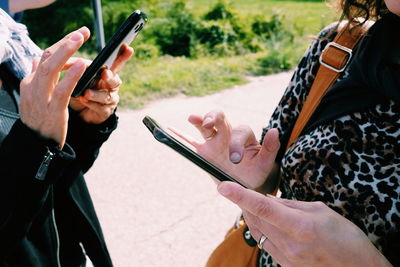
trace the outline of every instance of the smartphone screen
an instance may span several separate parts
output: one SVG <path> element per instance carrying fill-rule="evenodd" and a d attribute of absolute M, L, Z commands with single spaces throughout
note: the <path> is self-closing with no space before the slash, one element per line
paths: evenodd
<path fill-rule="evenodd" d="M 99 79 L 101 73 L 103 69 L 111 67 L 119 52 L 121 45 L 125 43 L 129 45 L 135 38 L 144 25 L 147 21 L 147 17 L 141 10 L 136 10 L 130 15 L 120 27 L 110 40 L 86 70 L 78 82 L 72 94 L 72 97 L 77 97 L 82 95 L 86 89 L 91 88 L 95 88 Z"/>
<path fill-rule="evenodd" d="M 147 116 L 142 120 L 145 125 L 153 135 L 155 139 L 164 144 L 168 146 L 188 159 L 207 172 L 221 181 L 231 181 L 237 183 L 246 188 L 247 187 L 229 175 L 213 164 L 208 161 L 193 150 L 172 136 L 157 123 L 153 118 Z"/>

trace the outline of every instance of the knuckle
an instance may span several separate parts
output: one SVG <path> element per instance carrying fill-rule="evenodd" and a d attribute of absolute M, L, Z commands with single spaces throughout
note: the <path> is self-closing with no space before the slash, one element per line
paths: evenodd
<path fill-rule="evenodd" d="M 239 194 L 235 191 L 234 190 L 233 195 L 231 199 L 235 204 L 239 204 L 243 202 L 244 201 L 243 194 Z"/>
<path fill-rule="evenodd" d="M 295 244 L 288 244 L 286 248 L 285 255 L 287 258 L 289 262 L 301 262 L 303 257 L 304 257 L 303 252 L 303 250 L 299 245 Z"/>
<path fill-rule="evenodd" d="M 54 97 L 58 99 L 62 99 L 69 96 L 68 95 L 68 94 L 64 87 L 57 87 L 55 91 L 54 89 L 53 96 Z"/>
<path fill-rule="evenodd" d="M 311 219 L 304 219 L 296 222 L 296 226 L 294 229 L 293 233 L 296 238 L 304 242 L 312 242 L 316 240 L 317 238 L 316 223 Z"/>
<path fill-rule="evenodd" d="M 38 68 L 39 74 L 45 76 L 47 76 L 50 72 L 50 67 L 46 64 L 40 64 Z"/>
<path fill-rule="evenodd" d="M 216 120 L 218 123 L 223 122 L 226 118 L 226 117 L 225 113 L 221 111 L 217 111 L 216 114 Z"/>
<path fill-rule="evenodd" d="M 326 204 L 321 201 L 315 201 L 317 202 L 312 202 L 313 204 L 311 205 L 314 205 L 314 209 L 318 210 L 322 210 L 327 208 Z"/>
<path fill-rule="evenodd" d="M 247 125 L 240 125 L 236 127 L 232 130 L 239 136 L 242 137 L 249 136 L 249 133 L 250 135 L 252 131 L 251 128 Z"/>
<path fill-rule="evenodd" d="M 264 217 L 269 217 L 271 213 L 272 212 L 271 207 L 268 203 L 264 201 L 261 201 L 257 203 L 254 208 L 255 209 L 255 213 L 259 216 L 263 218 Z"/>
<path fill-rule="evenodd" d="M 47 49 L 45 49 L 43 53 L 41 58 L 42 60 L 43 61 L 44 61 L 50 57 L 51 57 L 52 53 L 48 47 Z"/>
<path fill-rule="evenodd" d="M 69 41 L 68 42 L 64 42 L 60 47 L 60 49 L 61 49 L 65 52 L 69 53 L 74 52 L 77 48 L 77 46 L 75 42 Z"/>

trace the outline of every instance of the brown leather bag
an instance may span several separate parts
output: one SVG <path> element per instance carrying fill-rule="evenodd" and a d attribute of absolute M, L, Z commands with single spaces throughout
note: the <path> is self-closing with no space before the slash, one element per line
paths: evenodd
<path fill-rule="evenodd" d="M 368 21 L 360 26 L 354 28 L 354 23 L 343 22 L 338 25 L 338 33 L 332 42 L 328 43 L 326 47 L 321 54 L 320 59 L 320 66 L 312 86 L 290 136 L 286 149 L 288 149 L 299 136 L 316 108 L 327 91 L 330 88 L 347 65 L 352 55 L 352 50 L 373 23 Z M 248 228 L 243 220 L 239 227 L 232 227 L 228 232 L 224 240 L 212 253 L 205 267 L 254 267 L 258 265 L 258 260 L 260 251 L 256 244 L 250 246 L 244 237 Z"/>

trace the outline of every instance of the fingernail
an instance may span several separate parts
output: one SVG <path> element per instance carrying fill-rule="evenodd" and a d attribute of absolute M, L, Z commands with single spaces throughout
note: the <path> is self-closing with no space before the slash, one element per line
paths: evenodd
<path fill-rule="evenodd" d="M 80 60 L 76 61 L 78 62 L 75 62 L 73 66 L 72 66 L 74 70 L 79 70 L 84 66 L 84 62 Z"/>
<path fill-rule="evenodd" d="M 71 35 L 70 40 L 75 41 L 80 41 L 82 38 L 83 37 L 81 33 L 77 32 L 75 32 Z"/>
<path fill-rule="evenodd" d="M 212 122 L 212 118 L 208 117 L 203 121 L 202 125 L 203 127 Z"/>
<path fill-rule="evenodd" d="M 241 154 L 237 152 L 233 152 L 232 154 L 231 152 L 230 158 L 231 162 L 236 163 L 240 162 L 241 158 Z"/>
<path fill-rule="evenodd" d="M 84 26 L 79 29 L 77 30 L 82 33 L 88 31 L 89 29 L 85 26 Z"/>
<path fill-rule="evenodd" d="M 222 195 L 225 196 L 229 196 L 231 194 L 231 190 L 230 190 L 229 186 L 228 186 L 224 183 L 220 183 L 217 188 L 218 192 Z"/>

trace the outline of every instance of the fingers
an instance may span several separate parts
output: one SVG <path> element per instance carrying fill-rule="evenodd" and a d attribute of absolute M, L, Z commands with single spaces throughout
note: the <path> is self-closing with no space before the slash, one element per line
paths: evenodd
<path fill-rule="evenodd" d="M 81 32 L 85 32 L 89 33 L 87 29 L 81 29 L 71 33 L 61 40 L 49 48 L 44 51 L 39 64 L 36 69 L 38 82 L 39 87 L 37 91 L 38 96 L 51 93 L 51 92 L 58 80 L 60 71 L 64 68 L 63 67 L 68 60 L 82 45 L 86 37 Z"/>
<path fill-rule="evenodd" d="M 62 70 L 66 70 L 70 68 L 76 61 L 80 60 L 84 62 L 86 66 L 89 66 L 90 65 L 92 61 L 87 59 L 75 57 L 70 57 L 72 58 L 69 58 L 67 62 L 64 65 Z"/>
<path fill-rule="evenodd" d="M 131 58 L 134 52 L 133 48 L 128 46 L 127 44 L 123 44 L 120 49 L 118 53 L 117 57 L 113 63 L 110 69 L 112 71 L 117 74 L 127 61 Z"/>
<path fill-rule="evenodd" d="M 239 206 L 242 210 L 246 210 L 268 223 L 275 226 L 284 231 L 290 232 L 296 228 L 296 224 L 299 220 L 299 215 L 296 209 L 291 208 L 278 201 L 276 197 L 267 197 L 255 191 L 244 188 L 237 184 L 230 182 L 223 182 L 218 187 L 218 191 L 224 196 Z"/>
<path fill-rule="evenodd" d="M 54 61 L 60 65 L 59 61 L 64 59 L 62 67 L 72 55 L 90 36 L 90 32 L 86 26 L 81 28 L 72 32 L 67 35 L 62 39 L 44 51 L 40 63 L 44 63 L 48 58 L 55 58 Z M 65 59 L 67 53 L 69 56 Z M 57 70 L 61 70 L 60 66 Z M 56 54 L 57 50 L 59 52 Z"/>
<path fill-rule="evenodd" d="M 89 89 L 87 90 L 86 90 L 82 99 L 85 103 L 89 102 L 89 101 L 97 103 L 103 105 L 116 105 L 119 101 L 119 99 L 118 90 L 113 91 L 105 90 L 106 89 L 99 90 L 95 90 Z"/>
<path fill-rule="evenodd" d="M 122 83 L 122 81 L 119 76 L 119 75 L 115 73 L 110 70 L 106 69 L 104 69 L 101 74 L 101 78 L 98 83 L 96 89 L 112 89 L 120 87 Z"/>
<path fill-rule="evenodd" d="M 240 126 L 238 127 L 233 129 L 232 132 L 231 139 L 229 147 L 230 160 L 234 163 L 238 163 L 242 160 L 244 153 L 244 151 L 246 147 L 254 146 L 258 146 L 259 144 L 253 132 L 250 127 L 246 126 Z"/>
<path fill-rule="evenodd" d="M 260 161 L 266 163 L 262 165 L 262 166 L 264 170 L 269 172 L 272 168 L 275 161 L 275 159 L 280 147 L 279 134 L 278 130 L 274 128 L 269 130 L 268 130 L 264 138 L 261 149 L 259 153 L 259 159 Z"/>
<path fill-rule="evenodd" d="M 82 100 L 85 98 L 81 98 L 81 101 L 83 101 L 83 105 L 87 108 L 83 109 L 80 114 L 84 119 L 85 121 L 89 123 L 98 124 L 103 122 L 107 119 L 114 113 L 116 106 L 116 104 L 112 104 L 106 105 L 91 101 L 86 100 Z"/>
<path fill-rule="evenodd" d="M 203 118 L 202 116 L 194 115 L 190 115 L 188 119 L 188 121 L 198 129 L 200 133 L 205 139 L 211 135 L 214 129 L 208 129 L 203 127 Z"/>
<path fill-rule="evenodd" d="M 34 58 L 32 61 L 32 68 L 31 73 L 36 72 L 37 69 L 40 61 L 40 58 Z"/>
<path fill-rule="evenodd" d="M 194 138 L 184 134 L 180 132 L 176 129 L 171 127 L 168 127 L 169 130 L 179 137 L 196 148 L 200 145 L 199 144 Z"/>
<path fill-rule="evenodd" d="M 267 239 L 263 242 L 262 247 L 263 250 L 267 251 L 270 256 L 279 264 L 282 266 L 289 266 L 287 258 L 284 254 L 271 240 L 267 235 Z M 258 233 L 253 233 L 253 230 L 251 230 L 252 235 L 255 240 L 259 243 L 262 233 L 258 231 L 256 232 Z"/>
<path fill-rule="evenodd" d="M 197 128 L 203 137 L 207 140 L 216 135 L 220 138 L 226 138 L 226 140 L 229 140 L 231 132 L 231 126 L 226 118 L 224 113 L 219 111 L 212 111 L 203 117 L 195 115 L 191 115 L 188 120 Z"/>
<path fill-rule="evenodd" d="M 65 110 L 69 103 L 70 96 L 77 83 L 77 82 L 82 75 L 85 70 L 86 66 L 83 61 L 76 61 L 72 66 L 67 72 L 63 80 L 58 83 L 56 87 L 52 96 L 52 101 L 50 102 L 50 106 L 61 110 Z"/>

